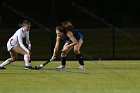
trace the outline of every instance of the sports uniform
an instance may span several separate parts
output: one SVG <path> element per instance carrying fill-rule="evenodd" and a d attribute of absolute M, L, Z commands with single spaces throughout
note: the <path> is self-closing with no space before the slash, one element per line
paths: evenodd
<path fill-rule="evenodd" d="M 24 31 L 23 27 L 22 27 L 16 31 L 12 37 L 8 40 L 7 45 L 7 50 L 11 53 L 14 51 L 11 51 L 14 47 L 19 46 L 24 50 L 27 52 L 24 54 L 25 68 L 23 69 L 30 69 L 31 67 L 31 62 L 29 62 L 30 52 L 25 46 L 23 43 L 23 38 L 26 38 L 26 42 L 29 48 L 31 48 L 31 44 L 29 38 L 29 31 Z M 0 69 L 7 69 L 3 66 L 9 65 L 7 64 L 11 64 L 10 63 L 15 61 L 15 58 L 14 60 L 11 56 L 11 58 L 9 58 L 1 64 L 0 65 Z"/>
<path fill-rule="evenodd" d="M 74 38 L 75 37 L 79 44 L 80 40 L 84 41 L 83 40 L 83 38 L 84 38 L 81 32 L 75 29 L 76 30 L 72 30 L 74 31 L 70 30 L 71 31 L 72 31 Z M 83 58 L 81 54 L 80 53 L 75 55 L 79 62 L 80 66 L 79 68 L 81 69 L 85 69 Z M 60 37 L 64 40 L 66 40 L 66 44 L 68 44 L 68 45 L 72 43 L 72 42 L 69 37 L 67 37 L 66 33 L 67 35 L 67 30 L 65 30 L 64 33 L 64 38 L 62 37 Z M 60 69 L 65 68 L 66 62 L 66 57 L 61 57 L 61 59 L 62 65 L 61 65 L 56 68 L 62 68 Z"/>
<path fill-rule="evenodd" d="M 77 41 L 83 40 L 84 38 L 81 32 L 76 29 L 74 29 L 73 34 Z M 73 42 L 68 38 L 67 37 L 66 42 L 67 44 L 71 44 Z M 66 36 L 66 35 L 65 34 L 65 36 Z"/>
<path fill-rule="evenodd" d="M 24 46 L 23 42 L 23 38 L 26 37 L 26 42 L 28 45 L 28 47 L 31 47 L 31 44 L 29 38 L 29 31 L 27 32 L 23 31 L 23 28 L 19 28 L 21 29 L 18 29 L 15 33 L 9 40 L 7 43 L 7 50 L 9 51 L 14 47 L 18 45 L 20 45 L 22 49 L 23 48 L 28 54 L 29 52 L 29 50 Z"/>

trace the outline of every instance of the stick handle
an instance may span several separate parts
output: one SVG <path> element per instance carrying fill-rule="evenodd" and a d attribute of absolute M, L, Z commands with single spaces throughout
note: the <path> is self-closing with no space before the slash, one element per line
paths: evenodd
<path fill-rule="evenodd" d="M 50 61 L 50 59 L 48 60 L 44 63 L 43 62 L 43 67 L 49 63 Z"/>

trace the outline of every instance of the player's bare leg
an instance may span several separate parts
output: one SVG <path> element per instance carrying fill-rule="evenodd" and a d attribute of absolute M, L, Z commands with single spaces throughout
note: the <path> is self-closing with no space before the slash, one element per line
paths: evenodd
<path fill-rule="evenodd" d="M 67 50 L 64 49 L 66 48 L 68 44 L 66 43 L 63 47 L 61 55 L 61 60 L 62 64 L 56 68 L 61 69 L 65 68 L 66 62 L 66 57 L 69 52 L 73 47 L 71 47 Z"/>
<path fill-rule="evenodd" d="M 30 65 L 29 64 L 29 54 L 24 51 L 26 50 L 24 50 L 18 45 L 14 47 L 10 52 L 10 54 L 11 58 L 8 59 L 1 64 L 0 67 L 3 67 L 15 61 L 16 57 L 17 52 L 18 53 L 24 55 L 25 67 L 26 65 L 25 70 L 27 66 L 28 70 Z"/>
<path fill-rule="evenodd" d="M 12 51 L 9 51 L 11 58 L 9 58 L 1 64 L 0 65 L 0 69 L 7 69 L 3 66 L 5 66 L 13 62 L 17 59 L 17 53 L 11 50 Z"/>
<path fill-rule="evenodd" d="M 25 66 L 25 70 L 27 66 L 27 70 L 30 65 L 29 64 L 29 57 L 30 55 L 18 45 L 19 46 L 14 47 L 13 50 L 14 51 L 20 54 L 24 55 Z"/>

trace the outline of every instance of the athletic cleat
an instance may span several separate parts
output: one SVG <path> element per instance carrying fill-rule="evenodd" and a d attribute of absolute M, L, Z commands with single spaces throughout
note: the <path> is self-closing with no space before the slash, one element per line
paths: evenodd
<path fill-rule="evenodd" d="M 26 67 L 25 66 L 24 70 L 30 70 L 30 68 Z"/>
<path fill-rule="evenodd" d="M 25 66 L 24 70 L 32 70 L 35 69 L 31 66 Z"/>
<path fill-rule="evenodd" d="M 77 68 L 81 69 L 85 69 L 85 66 L 83 65 L 81 65 Z"/>
<path fill-rule="evenodd" d="M 7 69 L 4 67 L 0 67 L 0 69 Z"/>
<path fill-rule="evenodd" d="M 65 67 L 65 65 L 61 65 L 55 68 L 60 69 L 66 68 Z"/>

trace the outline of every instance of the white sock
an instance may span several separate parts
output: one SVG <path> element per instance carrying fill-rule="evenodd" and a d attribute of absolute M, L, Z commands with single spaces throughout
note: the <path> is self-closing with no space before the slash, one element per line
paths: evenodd
<path fill-rule="evenodd" d="M 32 66 L 32 63 L 30 61 L 29 66 Z"/>
<path fill-rule="evenodd" d="M 12 58 L 10 58 L 8 59 L 1 64 L 0 63 L 0 67 L 3 67 L 11 63 L 12 62 L 13 62 Z"/>
<path fill-rule="evenodd" d="M 25 54 L 24 56 L 25 66 L 29 66 L 29 63 L 28 54 Z"/>

